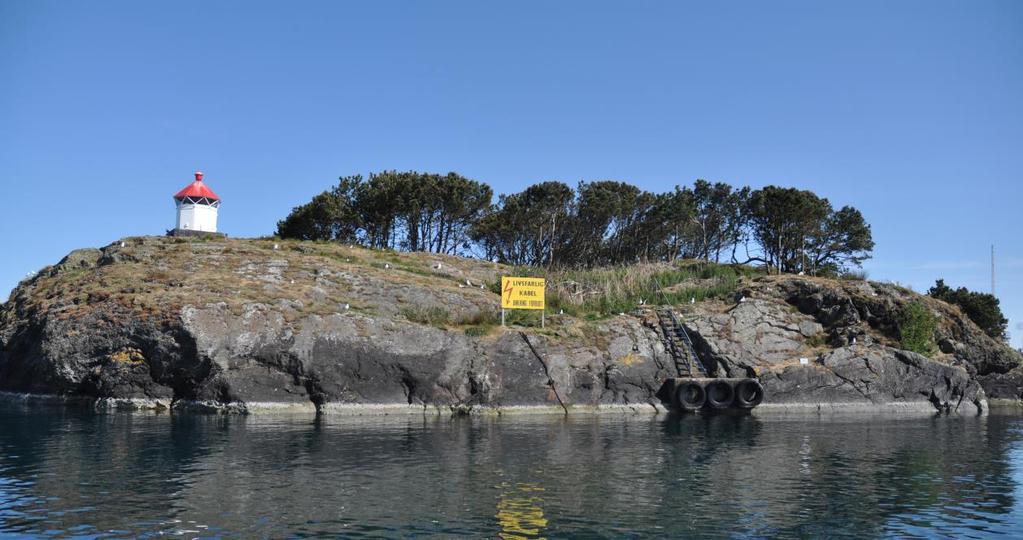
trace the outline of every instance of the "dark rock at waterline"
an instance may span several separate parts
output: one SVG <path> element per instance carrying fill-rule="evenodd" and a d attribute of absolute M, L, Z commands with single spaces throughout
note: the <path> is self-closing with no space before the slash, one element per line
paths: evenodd
<path fill-rule="evenodd" d="M 977 376 L 980 383 L 991 396 L 1003 399 L 1014 400 L 1023 400 L 1023 369 L 1019 367 L 1005 373 L 992 373 L 985 375 Z"/>
<path fill-rule="evenodd" d="M 772 371 L 761 379 L 766 391 L 775 403 L 849 403 L 872 404 L 910 403 L 925 400 L 941 411 L 957 411 L 974 407 L 985 397 L 984 390 L 964 369 L 935 362 L 915 353 L 882 347 L 856 349 L 850 348 L 837 349 L 806 365 L 792 365 Z"/>

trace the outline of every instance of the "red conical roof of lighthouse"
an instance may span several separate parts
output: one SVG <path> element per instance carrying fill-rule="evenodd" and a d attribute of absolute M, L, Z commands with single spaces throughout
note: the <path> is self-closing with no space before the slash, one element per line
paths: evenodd
<path fill-rule="evenodd" d="M 204 197 L 211 200 L 219 200 L 219 197 L 208 187 L 203 182 L 203 172 L 195 172 L 195 181 L 174 195 L 175 199 L 188 197 L 199 198 Z"/>

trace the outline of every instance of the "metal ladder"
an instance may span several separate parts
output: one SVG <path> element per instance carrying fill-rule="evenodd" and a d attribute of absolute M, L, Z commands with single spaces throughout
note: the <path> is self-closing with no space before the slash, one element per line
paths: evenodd
<path fill-rule="evenodd" d="M 707 370 L 696 353 L 691 340 L 685 328 L 678 319 L 673 309 L 668 306 L 657 311 L 658 319 L 668 351 L 671 355 L 675 363 L 677 371 L 680 377 L 708 377 Z"/>

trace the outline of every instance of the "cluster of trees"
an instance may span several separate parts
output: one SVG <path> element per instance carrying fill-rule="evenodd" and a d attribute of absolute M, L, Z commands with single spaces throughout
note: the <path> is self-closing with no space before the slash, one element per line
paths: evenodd
<path fill-rule="evenodd" d="M 482 218 L 490 208 L 493 192 L 488 185 L 452 173 L 442 175 L 411 172 L 386 171 L 364 179 L 361 175 L 342 177 L 337 186 L 316 196 L 308 203 L 293 209 L 291 213 L 277 224 L 277 236 L 308 240 L 336 240 L 348 243 L 358 243 L 375 248 L 455 254 L 469 250 L 469 229 Z"/>
<path fill-rule="evenodd" d="M 928 295 L 952 304 L 959 306 L 966 315 L 986 333 L 993 338 L 1007 340 L 1007 327 L 1008 321 L 1001 311 L 998 298 L 990 294 L 971 291 L 964 287 L 954 289 L 945 284 L 944 279 L 938 279 L 933 287 L 928 290 Z"/>
<path fill-rule="evenodd" d="M 874 247 L 870 228 L 859 211 L 849 205 L 835 210 L 828 200 L 809 191 L 771 186 L 756 190 L 700 180 L 665 193 L 652 193 L 620 181 L 581 182 L 575 189 L 556 180 L 535 184 L 518 193 L 502 195 L 492 204 L 493 191 L 486 184 L 451 173 L 446 175 L 388 171 L 364 178 L 360 176 L 342 177 L 338 185 L 296 208 L 278 224 L 277 234 L 284 238 L 344 241 L 373 247 L 478 256 L 509 264 L 551 267 L 590 266 L 690 258 L 747 263 L 758 262 L 783 272 L 831 273 L 862 264 Z"/>

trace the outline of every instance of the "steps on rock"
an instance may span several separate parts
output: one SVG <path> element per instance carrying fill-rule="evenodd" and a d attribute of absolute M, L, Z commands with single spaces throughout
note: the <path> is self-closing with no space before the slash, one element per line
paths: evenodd
<path fill-rule="evenodd" d="M 657 311 L 658 320 L 662 331 L 662 335 L 666 346 L 673 359 L 680 377 L 708 377 L 708 372 L 696 353 L 691 340 L 685 328 L 678 319 L 673 309 L 669 308 L 664 308 Z"/>

